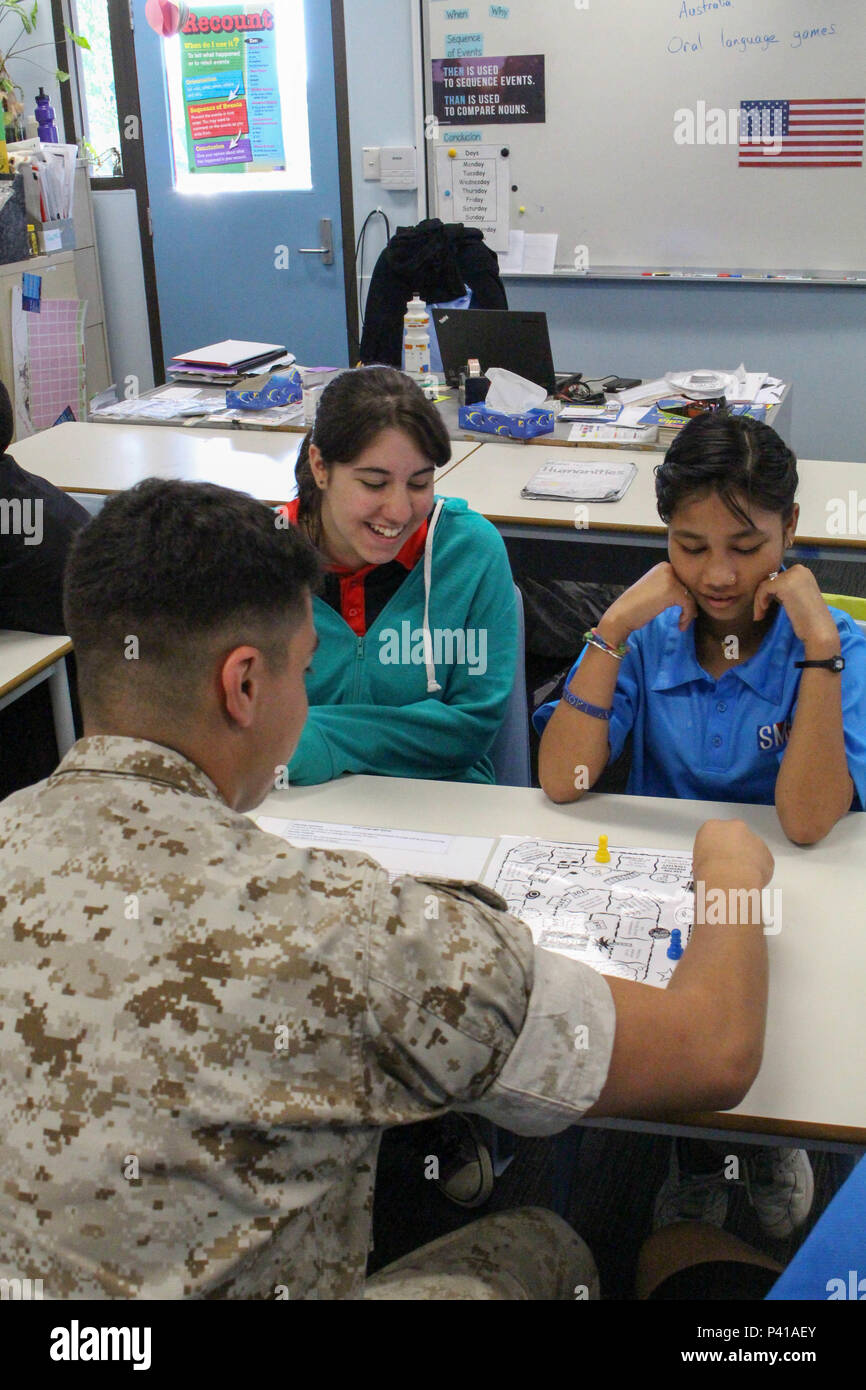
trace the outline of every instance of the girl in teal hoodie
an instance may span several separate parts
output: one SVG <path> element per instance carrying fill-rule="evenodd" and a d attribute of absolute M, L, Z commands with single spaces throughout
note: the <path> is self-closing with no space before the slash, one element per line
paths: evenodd
<path fill-rule="evenodd" d="M 450 459 L 450 442 L 438 412 L 408 376 L 388 367 L 368 367 L 342 373 L 322 392 L 314 428 L 303 440 L 296 467 L 298 497 L 282 513 L 305 531 L 322 554 L 326 569 L 323 591 L 313 602 L 319 643 L 308 678 L 309 717 L 288 771 L 292 784 L 316 784 L 349 772 L 411 777 L 494 782 L 494 771 L 487 753 L 502 722 L 515 675 L 516 618 L 513 582 L 503 542 L 493 526 L 461 500 L 434 498 L 434 470 Z"/>

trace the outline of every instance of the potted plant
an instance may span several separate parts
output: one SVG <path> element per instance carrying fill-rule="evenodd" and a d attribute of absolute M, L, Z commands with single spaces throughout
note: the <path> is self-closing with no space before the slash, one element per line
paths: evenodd
<path fill-rule="evenodd" d="M 46 72 L 51 71 L 45 65 L 24 55 L 46 48 L 53 48 L 53 43 L 38 43 L 22 46 L 23 41 L 35 34 L 38 11 L 38 0 L 29 5 L 17 0 L 0 0 L 0 89 L 5 113 L 4 120 L 7 125 L 16 125 L 24 110 L 22 87 L 13 81 L 8 66 L 11 61 L 27 63 Z M 90 45 L 85 37 L 76 34 L 64 23 L 67 36 L 80 47 L 89 49 Z M 69 73 L 55 68 L 54 74 L 58 83 L 69 80 Z"/>

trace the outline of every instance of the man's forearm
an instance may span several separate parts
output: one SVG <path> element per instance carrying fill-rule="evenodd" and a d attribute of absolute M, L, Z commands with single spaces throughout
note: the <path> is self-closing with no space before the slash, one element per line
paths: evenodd
<path fill-rule="evenodd" d="M 668 987 L 671 992 L 692 992 L 706 1019 L 706 1045 L 729 1051 L 733 1066 L 747 1065 L 749 1057 L 759 1064 L 765 1023 L 768 971 L 760 878 L 746 874 L 733 863 L 700 865 L 695 878 L 695 919 L 689 943 Z"/>

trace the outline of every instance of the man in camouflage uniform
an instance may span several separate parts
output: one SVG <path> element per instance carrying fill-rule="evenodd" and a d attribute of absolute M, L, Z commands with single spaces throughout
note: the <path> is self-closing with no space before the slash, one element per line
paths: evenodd
<path fill-rule="evenodd" d="M 760 1058 L 766 966 L 762 930 L 701 927 L 665 992 L 605 978 L 578 963 L 540 950 L 494 894 L 476 885 L 389 877 L 363 854 L 290 847 L 248 819 L 292 754 L 306 715 L 304 676 L 315 646 L 310 599 L 318 561 L 295 529 L 280 529 L 260 503 L 218 487 L 152 480 L 111 500 L 78 539 L 67 575 L 66 620 L 77 651 L 86 733 L 47 781 L 15 794 L 0 805 L 0 1275 L 42 1279 L 45 1298 L 349 1298 L 363 1296 L 377 1150 L 382 1130 L 465 1107 L 523 1134 L 553 1134 L 585 1114 L 647 1114 L 735 1103 L 751 1081 Z M 379 1273 L 365 1288 L 369 1297 L 569 1297 L 598 1291 L 591 1255 L 572 1230 L 552 1214 L 530 1209 L 487 1218 Z M 741 824 L 715 822 L 697 837 L 695 868 L 711 883 L 761 888 L 772 870 L 766 847 Z"/>

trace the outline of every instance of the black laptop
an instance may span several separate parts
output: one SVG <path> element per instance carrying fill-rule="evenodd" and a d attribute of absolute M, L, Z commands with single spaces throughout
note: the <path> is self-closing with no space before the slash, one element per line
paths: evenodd
<path fill-rule="evenodd" d="M 555 377 L 546 314 L 533 311 L 487 310 L 433 308 L 432 312 L 446 381 L 454 386 L 470 358 L 478 359 L 483 373 L 490 367 L 502 367 L 542 386 L 552 395 L 555 389 Z"/>

